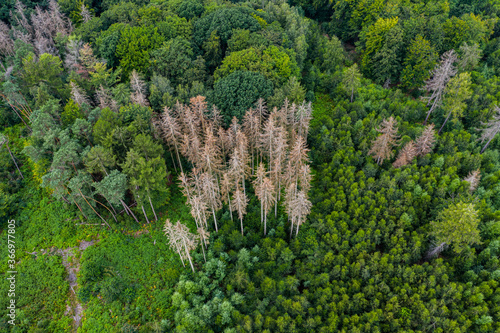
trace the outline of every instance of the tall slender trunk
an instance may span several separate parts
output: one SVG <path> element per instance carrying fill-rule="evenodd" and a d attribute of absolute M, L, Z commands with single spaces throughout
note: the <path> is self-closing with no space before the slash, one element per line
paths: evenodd
<path fill-rule="evenodd" d="M 181 259 L 181 261 L 184 267 L 185 267 L 185 264 L 181 254 L 181 251 L 176 242 L 176 245 L 177 251 Z"/>
<path fill-rule="evenodd" d="M 174 141 L 174 145 L 178 161 L 180 169 L 181 169 L 181 172 L 183 172 L 182 164 L 180 158 L 178 150 L 176 141 Z"/>
<path fill-rule="evenodd" d="M 175 160 L 171 150 L 169 148 L 169 150 L 171 157 L 175 172 L 177 173 L 177 169 Z"/>
<path fill-rule="evenodd" d="M 106 197 L 103 196 L 113 211 L 116 216 L 117 214 L 117 213 L 113 206 Z"/>
<path fill-rule="evenodd" d="M 158 219 L 156 213 L 154 209 L 154 207 L 152 203 L 151 199 L 148 195 L 148 197 L 150 204 L 151 207 L 155 217 L 155 220 L 158 221 Z"/>
<path fill-rule="evenodd" d="M 140 224 L 140 223 L 135 215 L 130 208 L 130 207 L 127 206 L 123 201 L 124 200 L 120 200 L 121 204 L 122 204 L 126 211 L 128 211 L 127 214 L 132 215 L 132 216 L 136 222 Z"/>
<path fill-rule="evenodd" d="M 242 219 L 243 221 L 242 217 L 240 217 L 241 231 L 243 237 L 243 224 Z"/>
<path fill-rule="evenodd" d="M 24 179 L 23 175 L 17 164 L 13 155 L 7 142 L 6 141 L 6 146 L 13 161 L 22 178 L 23 179 Z"/>
<path fill-rule="evenodd" d="M 211 208 L 215 224 L 216 230 L 216 232 L 218 232 L 218 228 L 217 223 L 215 212 L 213 205 L 212 204 Z"/>
<path fill-rule="evenodd" d="M 110 227 L 107 221 L 94 209 L 86 199 L 84 195 L 83 194 L 79 188 L 78 192 L 79 191 L 82 197 L 95 213 L 105 222 L 108 227 Z"/>
<path fill-rule="evenodd" d="M 77 206 L 81 212 L 82 214 L 85 218 L 86 219 L 88 220 L 88 218 L 84 213 L 82 209 L 78 204 L 75 199 L 71 196 L 69 191 L 65 186 L 66 191 L 67 191 L 69 196 L 73 199 L 73 201 Z M 64 197 L 63 198 L 64 200 Z"/>
<path fill-rule="evenodd" d="M 194 267 L 192 262 L 191 257 L 188 250 L 187 246 L 185 242 L 185 239 L 183 239 L 185 251 L 188 258 L 193 272 L 195 272 Z"/>
<path fill-rule="evenodd" d="M 229 191 L 228 192 L 228 197 L 229 209 L 232 222 L 233 220 L 233 216 L 231 207 L 231 203 Z"/>
<path fill-rule="evenodd" d="M 90 197 L 85 197 L 92 200 L 101 205 L 109 211 L 113 217 L 115 221 L 116 223 L 117 221 L 117 220 L 115 216 L 111 210 L 105 205 L 98 201 Z"/>
<path fill-rule="evenodd" d="M 427 122 L 430 115 L 434 109 L 437 101 L 438 100 L 437 96 L 434 100 L 434 101 L 430 109 L 427 114 L 426 118 L 423 124 L 425 126 Z"/>
<path fill-rule="evenodd" d="M 264 235 L 268 234 L 267 233 L 267 204 L 265 205 L 264 214 Z"/>
<path fill-rule="evenodd" d="M 203 254 L 204 258 L 205 263 L 206 262 L 206 258 L 204 248 L 204 244 L 201 244 Z M 204 243 L 204 240 L 203 241 Z"/>
<path fill-rule="evenodd" d="M 300 225 L 299 221 L 298 223 L 297 221 L 296 233 L 296 237 L 297 237 Z"/>
<path fill-rule="evenodd" d="M 450 117 L 452 112 L 450 111 L 448 115 L 440 129 L 438 133 L 438 135 L 440 134 L 448 120 L 449 120 Z"/>
<path fill-rule="evenodd" d="M 482 149 L 481 151 L 481 155 L 483 153 L 489 144 L 496 135 L 498 131 L 499 130 L 497 130 L 494 135 L 491 136 L 491 137 Z"/>
<path fill-rule="evenodd" d="M 353 100 L 354 87 L 354 85 L 352 88 L 351 95 L 350 103 L 351 102 L 352 104 Z"/>
<path fill-rule="evenodd" d="M 263 204 L 261 200 L 261 207 L 260 211 L 261 215 L 261 226 L 264 220 L 263 215 Z"/>
<path fill-rule="evenodd" d="M 146 213 L 144 208 L 142 204 L 141 203 L 141 207 L 144 215 L 148 224 L 151 222 L 149 221 Z"/>

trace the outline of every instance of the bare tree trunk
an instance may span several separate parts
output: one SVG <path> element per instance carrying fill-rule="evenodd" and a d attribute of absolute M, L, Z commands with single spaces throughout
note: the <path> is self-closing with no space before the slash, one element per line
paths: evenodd
<path fill-rule="evenodd" d="M 211 209 L 213 214 L 214 222 L 215 222 L 216 232 L 218 232 L 218 228 L 217 223 L 215 212 L 213 205 L 212 205 Z"/>
<path fill-rule="evenodd" d="M 129 214 L 130 213 L 136 222 L 140 224 L 140 223 L 135 215 L 131 210 L 123 201 L 124 200 L 120 200 L 120 201 L 124 207 L 127 212 L 128 210 L 127 214 Z"/>
<path fill-rule="evenodd" d="M 174 145 L 178 161 L 180 169 L 181 169 L 181 172 L 183 172 L 182 164 L 180 158 L 177 146 L 177 144 L 174 140 Z"/>
<path fill-rule="evenodd" d="M 172 150 L 169 150 L 171 157 L 175 172 L 177 173 L 176 163 L 173 155 L 171 151 Z"/>
<path fill-rule="evenodd" d="M 185 250 L 191 266 L 193 272 L 195 272 L 194 267 L 192 262 L 191 257 L 188 250 L 187 246 L 184 239 L 183 238 L 184 246 Z"/>
<path fill-rule="evenodd" d="M 142 210 L 148 224 L 151 222 L 149 221 L 147 215 L 143 206 L 142 204 L 141 206 Z"/>
<path fill-rule="evenodd" d="M 6 141 L 6 146 L 13 161 L 23 180 L 24 178 L 21 171 L 20 170 L 17 163 L 16 162 L 14 157 L 7 142 Z"/>
<path fill-rule="evenodd" d="M 228 191 L 228 195 L 229 209 L 232 222 L 233 220 L 233 216 L 231 206 L 231 204 L 230 195 Z"/>
<path fill-rule="evenodd" d="M 73 199 L 74 202 L 77 206 L 78 207 L 82 214 L 85 218 L 86 219 L 88 220 L 88 218 L 84 213 L 82 209 L 78 204 L 75 199 L 71 196 L 67 188 L 65 187 L 67 191 L 69 196 Z M 65 199 L 67 201 L 64 197 L 62 198 Z M 70 204 L 69 201 L 68 203 Z"/>
<path fill-rule="evenodd" d="M 105 222 L 108 227 L 110 227 L 106 220 L 94 209 L 86 199 L 84 195 L 82 193 L 80 189 L 79 191 L 81 195 L 87 203 L 96 214 Z"/>
<path fill-rule="evenodd" d="M 497 130 L 494 135 L 491 136 L 491 137 L 483 148 L 482 147 L 481 154 L 485 151 L 485 150 L 489 144 L 491 142 L 498 132 L 498 130 Z"/>
<path fill-rule="evenodd" d="M 450 111 L 448 115 L 440 129 L 438 133 L 438 135 L 441 133 L 445 125 L 449 119 L 451 115 L 452 112 Z"/>
<path fill-rule="evenodd" d="M 204 244 L 201 244 L 203 254 L 204 258 L 205 263 L 206 262 L 206 258 L 204 248 Z"/>
<path fill-rule="evenodd" d="M 243 226 L 242 217 L 240 217 L 241 231 L 243 237 Z"/>
<path fill-rule="evenodd" d="M 353 100 L 354 87 L 354 85 L 352 88 L 351 95 L 351 99 L 350 101 L 352 104 Z"/>
<path fill-rule="evenodd" d="M 155 217 L 155 220 L 158 221 L 158 219 L 155 211 L 150 197 L 148 195 L 148 197 L 150 204 L 151 207 Z"/>
<path fill-rule="evenodd" d="M 426 118 L 423 125 L 425 126 L 427 122 L 430 115 L 434 109 L 437 101 L 437 96 L 434 100 L 434 101 L 430 109 L 427 114 Z"/>
<path fill-rule="evenodd" d="M 106 197 L 103 196 L 113 211 L 116 216 L 117 214 L 117 213 L 113 206 Z"/>
<path fill-rule="evenodd" d="M 113 213 L 109 208 L 100 202 L 90 197 L 85 197 L 92 200 L 101 205 L 109 211 L 113 217 L 115 221 L 116 223 L 117 221 L 116 217 Z"/>
<path fill-rule="evenodd" d="M 264 235 L 268 234 L 267 233 L 267 209 L 265 210 L 264 219 Z"/>
<path fill-rule="evenodd" d="M 183 267 L 185 267 L 185 264 L 180 251 L 179 247 L 176 245 L 178 253 L 181 259 L 182 265 L 183 263 Z"/>

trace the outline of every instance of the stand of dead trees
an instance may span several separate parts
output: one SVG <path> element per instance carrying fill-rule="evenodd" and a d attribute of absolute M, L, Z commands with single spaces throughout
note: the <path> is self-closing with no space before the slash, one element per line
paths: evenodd
<path fill-rule="evenodd" d="M 312 113 L 311 103 L 304 102 L 299 105 L 286 101 L 281 108 L 275 108 L 269 112 L 264 101 L 259 99 L 254 108 L 250 108 L 244 116 L 241 125 L 236 116 L 226 130 L 221 124 L 221 117 L 217 108 L 209 108 L 203 95 L 191 99 L 189 105 L 177 103 L 173 108 L 166 108 L 154 121 L 155 128 L 171 149 L 172 162 L 180 171 L 179 181 L 198 229 L 205 232 L 211 223 L 218 232 L 219 226 L 216 213 L 226 204 L 231 213 L 231 218 L 237 218 L 244 234 L 244 217 L 247 212 L 249 184 L 253 185 L 254 192 L 260 202 L 263 233 L 267 234 L 267 217 L 272 210 L 277 216 L 277 208 L 280 203 L 284 206 L 291 224 L 291 235 L 294 229 L 296 234 L 310 212 L 311 206 L 307 193 L 310 187 L 311 177 L 306 140 Z M 187 164 L 182 161 L 181 155 L 190 163 L 191 171 L 187 173 Z"/>

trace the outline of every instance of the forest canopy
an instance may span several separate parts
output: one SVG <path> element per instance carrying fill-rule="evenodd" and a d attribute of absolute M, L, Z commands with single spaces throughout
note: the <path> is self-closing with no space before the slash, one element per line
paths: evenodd
<path fill-rule="evenodd" d="M 500 332 L 500 8 L 495 0 L 473 1 L 336 1 L 60 0 L 7 0 L 0 3 L 0 273 L 16 270 L 16 295 L 0 294 L 0 331 L 5 332 L 407 332 Z M 2 279 L 0 289 L 9 290 L 11 281 Z M 12 299 L 16 308 L 9 318 Z"/>

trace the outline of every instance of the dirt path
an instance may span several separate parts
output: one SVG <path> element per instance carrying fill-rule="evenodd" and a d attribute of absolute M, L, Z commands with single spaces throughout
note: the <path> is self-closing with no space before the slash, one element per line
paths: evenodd
<path fill-rule="evenodd" d="M 76 332 L 81 323 L 83 308 L 81 304 L 79 303 L 76 295 L 77 285 L 77 274 L 80 268 L 80 264 L 79 260 L 75 259 L 70 262 L 69 258 L 75 256 L 77 250 L 83 251 L 90 246 L 94 244 L 94 241 L 82 241 L 78 247 L 74 247 L 63 249 L 59 249 L 56 253 L 61 255 L 63 264 L 66 269 L 68 275 L 67 279 L 71 290 L 71 306 L 67 306 L 66 310 L 65 315 L 69 315 L 72 314 L 73 322 L 73 331 Z"/>

